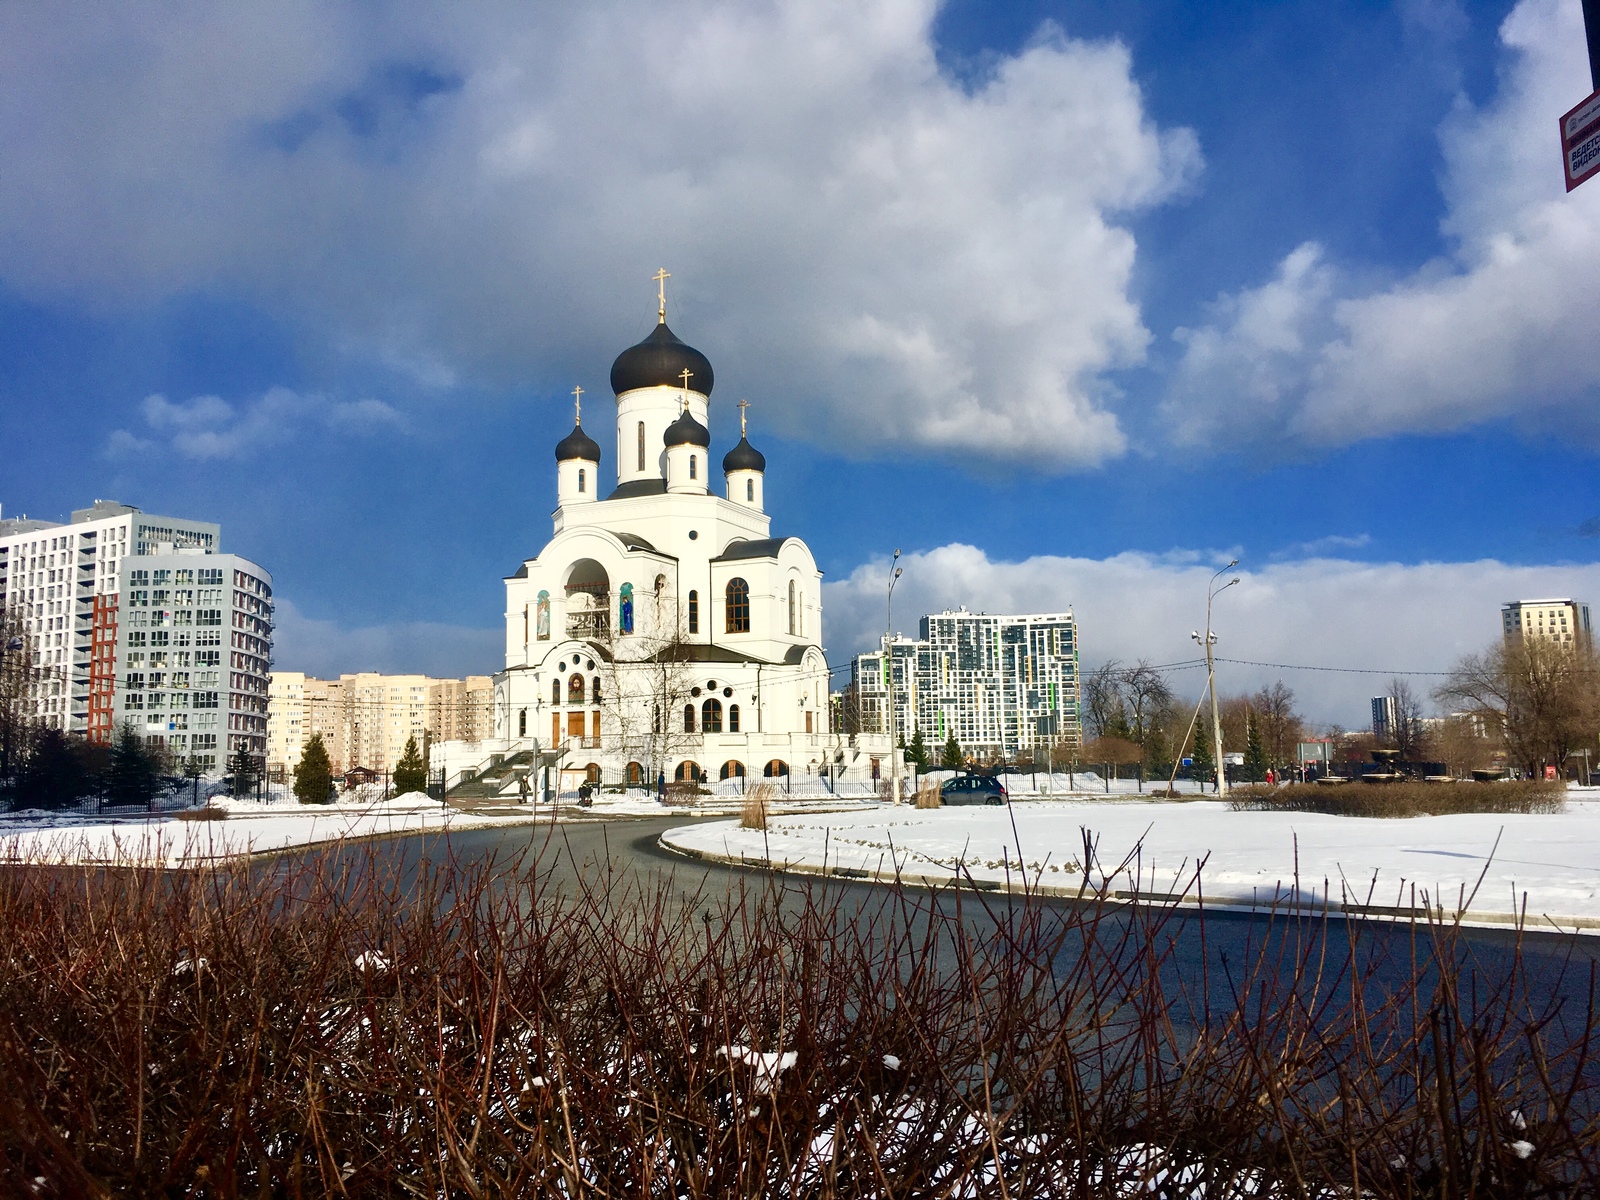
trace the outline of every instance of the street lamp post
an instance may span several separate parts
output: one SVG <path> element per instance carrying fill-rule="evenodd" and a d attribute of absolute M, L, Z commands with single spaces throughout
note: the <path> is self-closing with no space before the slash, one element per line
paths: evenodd
<path fill-rule="evenodd" d="M 1214 574 L 1208 586 L 1206 630 L 1203 637 L 1197 630 L 1190 635 L 1204 646 L 1208 673 L 1208 688 L 1210 692 L 1214 758 L 1217 775 L 1217 795 L 1224 795 L 1228 792 L 1215 679 L 1213 649 L 1216 638 L 1211 626 L 1212 603 L 1217 594 L 1240 582 L 1240 577 L 1236 576 L 1220 587 L 1216 586 L 1217 578 L 1239 564 L 1235 559 Z"/>
<path fill-rule="evenodd" d="M 899 771 L 899 756 L 896 737 L 897 725 L 895 706 L 892 649 L 892 596 L 895 585 L 904 570 L 897 565 L 901 552 L 897 547 L 893 554 L 887 592 L 886 615 L 886 630 L 884 646 L 887 699 L 887 710 L 885 726 L 889 734 L 891 793 L 893 803 L 900 804 Z"/>

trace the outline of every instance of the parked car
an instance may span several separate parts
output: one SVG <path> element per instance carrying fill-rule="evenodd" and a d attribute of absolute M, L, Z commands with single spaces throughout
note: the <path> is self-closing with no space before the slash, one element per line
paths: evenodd
<path fill-rule="evenodd" d="M 1003 805 L 1008 801 L 999 780 L 991 776 L 961 775 L 946 781 L 940 786 L 941 805 Z"/>

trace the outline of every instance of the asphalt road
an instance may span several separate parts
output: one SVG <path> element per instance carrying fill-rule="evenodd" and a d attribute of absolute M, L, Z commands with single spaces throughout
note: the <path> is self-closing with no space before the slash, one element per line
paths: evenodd
<path fill-rule="evenodd" d="M 662 849 L 656 840 L 663 831 L 693 820 L 680 814 L 669 817 L 594 819 L 397 838 L 362 846 L 307 851 L 308 857 L 352 856 L 357 866 L 369 860 L 410 887 L 423 863 L 451 860 L 460 865 L 482 865 L 508 882 L 532 870 L 541 884 L 575 894 L 580 887 L 607 886 L 626 898 L 630 886 L 652 895 L 660 888 L 669 907 L 717 907 L 772 888 L 785 912 L 799 912 L 807 893 L 867 921 L 893 907 L 914 921 L 954 917 L 980 945 L 989 940 L 1028 903 L 1045 909 L 1047 918 L 1072 923 L 1075 902 L 1045 898 L 1017 899 L 1000 894 L 906 889 L 902 898 L 872 883 L 798 876 L 691 860 Z M 1130 922 L 1144 921 L 1165 957 L 1163 974 L 1194 998 L 1226 1005 L 1242 971 L 1255 961 L 1290 961 L 1321 937 L 1321 985 L 1347 982 L 1350 970 L 1359 970 L 1373 996 L 1405 983 L 1419 960 L 1427 963 L 1436 946 L 1427 928 L 1403 923 L 1284 918 L 1228 911 L 1140 914 L 1118 905 L 1100 910 L 1097 938 L 1116 938 Z M 1460 931 L 1447 953 L 1489 986 L 1521 970 L 1530 1004 L 1558 1001 L 1574 1035 L 1586 1028 L 1591 974 L 1600 971 L 1600 937 L 1475 929 Z M 1059 960 L 1066 971 L 1078 960 L 1070 940 Z"/>

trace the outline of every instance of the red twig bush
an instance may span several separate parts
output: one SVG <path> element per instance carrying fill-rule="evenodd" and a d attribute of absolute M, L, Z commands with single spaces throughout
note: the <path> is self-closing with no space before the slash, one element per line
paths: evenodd
<path fill-rule="evenodd" d="M 1555 998 L 1593 992 L 1549 976 L 1549 954 L 1484 971 L 1449 928 L 1374 929 L 1288 914 L 1227 959 L 1185 957 L 1178 911 L 891 889 L 869 892 L 771 879 L 716 896 L 604 873 L 564 888 L 544 865 L 433 865 L 403 879 L 376 853 L 201 875 L 15 870 L 0 876 L 0 1189 L 11 1195 L 778 1196 L 1592 1196 L 1600 1193 L 1590 1032 L 1594 1015 Z"/>

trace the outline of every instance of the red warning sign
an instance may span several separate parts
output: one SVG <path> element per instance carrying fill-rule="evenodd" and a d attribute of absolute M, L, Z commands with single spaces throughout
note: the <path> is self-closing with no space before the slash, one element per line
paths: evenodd
<path fill-rule="evenodd" d="M 1562 117 L 1560 121 L 1566 188 L 1569 192 L 1600 171 L 1600 89 L 1596 91 Z"/>

